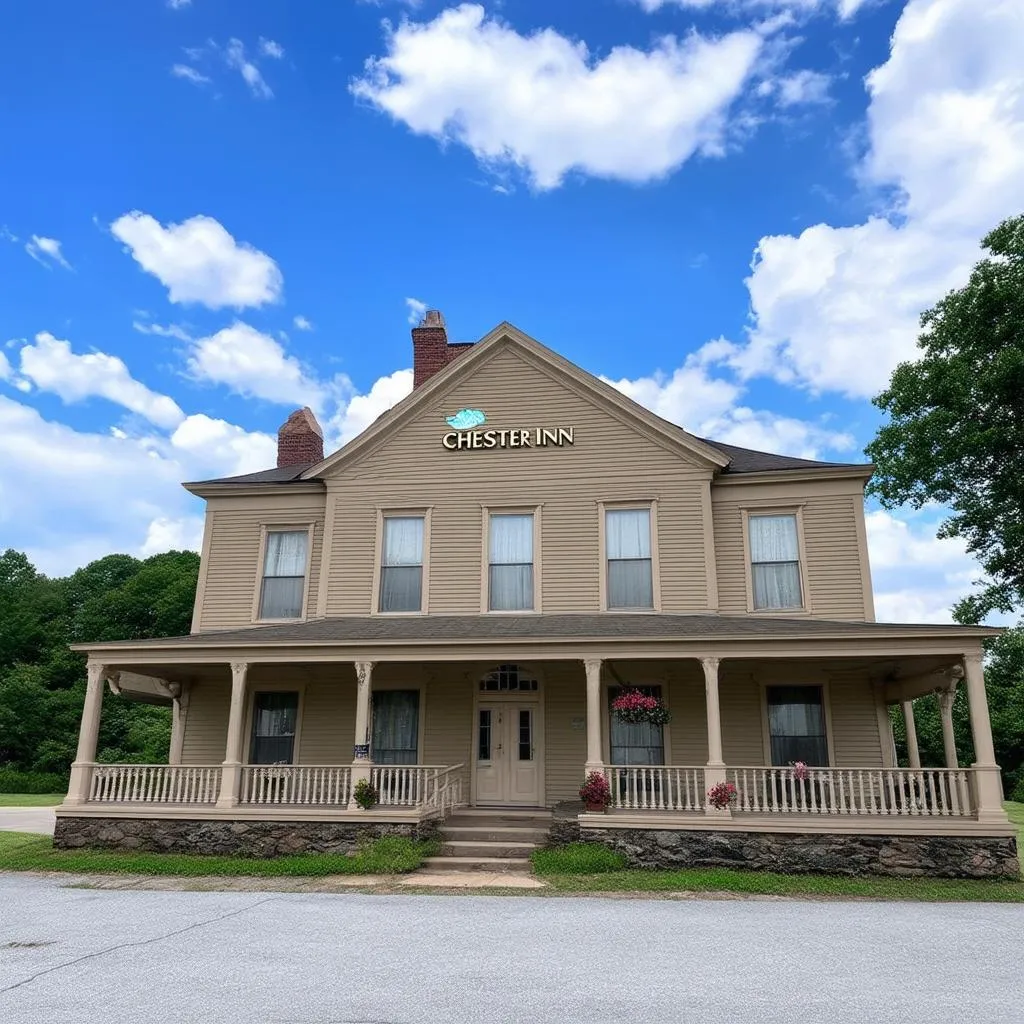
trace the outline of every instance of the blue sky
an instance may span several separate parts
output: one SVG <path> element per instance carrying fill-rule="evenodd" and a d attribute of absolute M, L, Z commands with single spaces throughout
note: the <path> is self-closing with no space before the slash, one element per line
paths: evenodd
<path fill-rule="evenodd" d="M 913 356 L 917 314 L 965 278 L 984 232 L 1024 207 L 1024 77 L 1015 40 L 1024 37 L 1024 6 L 1012 0 L 802 0 L 604 0 L 484 4 L 174 0 L 123 0 L 99 5 L 44 0 L 0 13 L 6 56 L 0 71 L 0 127 L 7 149 L 0 184 L 0 545 L 26 549 L 44 571 L 60 574 L 114 549 L 140 554 L 199 543 L 201 507 L 177 483 L 271 465 L 275 430 L 294 406 L 312 405 L 332 445 L 348 439 L 410 389 L 410 322 L 426 304 L 444 310 L 452 340 L 473 340 L 506 319 L 668 418 L 728 442 L 815 457 L 857 460 L 879 421 L 870 401 L 899 359 Z M 893 515 L 872 509 L 869 525 L 880 618 L 942 619 L 976 573 L 959 543 L 934 538 L 940 510 Z"/>

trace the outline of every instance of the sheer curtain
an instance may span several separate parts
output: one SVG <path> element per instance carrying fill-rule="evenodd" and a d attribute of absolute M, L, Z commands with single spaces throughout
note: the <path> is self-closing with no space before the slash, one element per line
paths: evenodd
<path fill-rule="evenodd" d="M 250 764 L 291 763 L 293 756 L 299 694 L 295 692 L 258 692 L 254 695 L 253 714 L 253 728 L 250 751 Z"/>
<path fill-rule="evenodd" d="M 612 608 L 653 608 L 650 509 L 609 509 L 606 513 L 606 544 L 608 564 L 608 605 Z"/>
<path fill-rule="evenodd" d="M 423 517 L 388 517 L 384 519 L 383 558 L 381 577 L 380 610 L 384 612 L 393 611 L 420 611 L 422 604 Z"/>
<path fill-rule="evenodd" d="M 490 517 L 489 544 L 489 579 L 490 599 L 489 606 L 491 610 L 531 610 L 534 606 L 533 548 L 534 519 L 532 515 L 495 514 Z"/>
<path fill-rule="evenodd" d="M 664 764 L 664 750 L 663 727 L 646 722 L 638 723 L 627 723 L 620 720 L 614 712 L 610 712 L 609 742 L 611 763 L 615 765 L 657 765 Z M 647 695 L 661 697 L 661 686 L 636 688 Z M 609 705 L 622 691 L 620 687 L 609 687 Z"/>
<path fill-rule="evenodd" d="M 419 695 L 418 690 L 378 690 L 373 695 L 371 756 L 374 763 L 383 764 L 417 764 Z"/>
<path fill-rule="evenodd" d="M 802 608 L 796 516 L 790 515 L 749 516 L 749 539 L 751 555 L 754 607 L 758 609 Z"/>
<path fill-rule="evenodd" d="M 267 619 L 299 618 L 302 614 L 303 597 L 305 580 L 308 536 L 307 531 L 269 531 L 267 535 L 261 601 L 260 617 Z"/>
<path fill-rule="evenodd" d="M 768 688 L 767 693 L 769 727 L 771 742 L 772 763 L 781 767 L 797 760 L 813 766 L 827 766 L 829 762 L 822 686 L 781 686 Z"/>

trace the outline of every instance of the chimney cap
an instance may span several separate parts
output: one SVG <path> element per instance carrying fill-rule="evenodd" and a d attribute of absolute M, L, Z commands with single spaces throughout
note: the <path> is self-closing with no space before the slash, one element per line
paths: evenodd
<path fill-rule="evenodd" d="M 324 436 L 322 430 L 313 411 L 308 406 L 293 411 L 279 429 L 279 435 L 285 434 L 304 433 L 311 431 L 321 438 Z"/>
<path fill-rule="evenodd" d="M 443 328 L 446 326 L 443 314 L 438 309 L 426 309 L 419 326 L 424 327 L 436 327 Z"/>

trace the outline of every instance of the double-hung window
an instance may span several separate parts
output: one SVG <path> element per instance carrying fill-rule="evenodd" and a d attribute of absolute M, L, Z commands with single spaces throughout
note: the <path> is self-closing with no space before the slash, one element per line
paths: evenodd
<path fill-rule="evenodd" d="M 651 511 L 649 507 L 624 509 L 608 509 L 605 513 L 605 526 L 607 569 L 607 605 L 609 609 L 638 609 L 653 608 L 653 588 L 651 522 Z"/>
<path fill-rule="evenodd" d="M 266 537 L 262 582 L 261 586 L 259 618 L 264 620 L 297 619 L 302 617 L 304 609 L 309 534 L 308 530 L 268 530 Z"/>
<path fill-rule="evenodd" d="M 294 691 L 280 692 L 258 691 L 254 694 L 253 703 L 252 730 L 249 760 L 251 764 L 290 764 L 293 760 L 298 711 L 299 693 Z"/>
<path fill-rule="evenodd" d="M 811 685 L 796 686 L 769 686 L 766 694 L 772 765 L 783 766 L 799 761 L 812 766 L 827 766 L 829 762 L 823 687 Z"/>
<path fill-rule="evenodd" d="M 609 687 L 608 693 L 609 711 L 609 751 L 611 764 L 620 766 L 637 765 L 664 765 L 664 727 L 647 722 L 633 723 L 623 722 L 610 708 L 612 703 L 622 692 L 621 687 Z M 649 696 L 661 698 L 663 689 L 659 686 L 629 687 Z"/>
<path fill-rule="evenodd" d="M 422 589 L 424 534 L 424 516 L 386 516 L 383 521 L 383 545 L 380 581 L 379 610 L 383 612 L 418 612 L 422 610 Z"/>
<path fill-rule="evenodd" d="M 489 609 L 493 611 L 534 610 L 534 516 L 530 514 L 491 514 L 489 524 Z"/>
<path fill-rule="evenodd" d="M 419 717 L 419 690 L 377 690 L 372 695 L 372 734 L 371 754 L 373 762 L 379 764 L 417 764 L 418 751 Z"/>
<path fill-rule="evenodd" d="M 753 609 L 758 610 L 798 609 L 803 607 L 799 553 L 797 516 L 793 514 L 748 515 L 749 544 L 751 563 Z"/>

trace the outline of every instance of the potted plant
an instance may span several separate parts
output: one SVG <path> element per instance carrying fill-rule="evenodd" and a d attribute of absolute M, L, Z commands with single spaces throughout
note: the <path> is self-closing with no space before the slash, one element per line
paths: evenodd
<path fill-rule="evenodd" d="M 613 712 L 621 721 L 632 724 L 645 723 L 661 726 L 668 724 L 671 719 L 671 713 L 659 698 L 647 695 L 634 688 L 626 690 L 612 701 L 611 707 Z"/>
<path fill-rule="evenodd" d="M 595 771 L 588 774 L 578 793 L 587 811 L 601 813 L 605 811 L 611 800 L 611 793 L 609 785 L 603 773 Z"/>
<path fill-rule="evenodd" d="M 792 770 L 793 778 L 798 781 L 805 781 L 809 779 L 809 770 L 807 764 L 801 761 L 789 762 Z"/>
<path fill-rule="evenodd" d="M 353 799 L 360 808 L 364 810 L 371 810 L 379 801 L 379 793 L 369 780 L 364 778 L 359 780 L 355 785 L 353 791 Z"/>
<path fill-rule="evenodd" d="M 719 810 L 728 810 L 737 798 L 737 788 L 733 782 L 720 782 L 710 788 L 707 795 L 709 804 Z"/>

